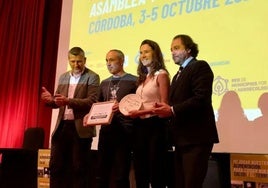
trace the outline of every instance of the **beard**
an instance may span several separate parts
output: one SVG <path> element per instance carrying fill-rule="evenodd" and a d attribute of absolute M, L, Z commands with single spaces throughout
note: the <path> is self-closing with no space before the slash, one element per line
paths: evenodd
<path fill-rule="evenodd" d="M 82 72 L 82 70 L 80 69 L 73 69 L 73 74 L 81 74 Z"/>
<path fill-rule="evenodd" d="M 117 74 L 120 70 L 120 65 L 115 64 L 111 66 L 109 66 L 107 67 L 110 73 L 113 74 Z"/>
<path fill-rule="evenodd" d="M 173 62 L 174 60 L 175 64 L 182 65 L 183 63 L 187 57 L 187 52 L 184 50 L 180 51 L 178 51 L 172 54 Z"/>

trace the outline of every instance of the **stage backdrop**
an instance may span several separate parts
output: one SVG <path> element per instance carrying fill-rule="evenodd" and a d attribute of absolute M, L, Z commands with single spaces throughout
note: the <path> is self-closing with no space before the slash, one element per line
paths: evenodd
<path fill-rule="evenodd" d="M 267 75 L 268 66 L 267 59 L 268 27 L 266 23 L 268 0 L 160 0 L 73 0 L 66 0 L 63 4 L 61 31 L 56 82 L 60 74 L 69 69 L 67 61 L 67 50 L 74 46 L 80 46 L 85 50 L 87 58 L 87 66 L 100 74 L 102 80 L 110 75 L 106 68 L 105 56 L 108 50 L 116 48 L 121 50 L 125 53 L 126 59 L 124 66 L 126 71 L 136 74 L 140 42 L 145 39 L 151 39 L 158 42 L 164 54 L 165 61 L 172 77 L 178 68 L 172 61 L 170 50 L 171 39 L 178 34 L 189 34 L 199 46 L 200 52 L 198 58 L 206 60 L 214 71 L 213 102 L 221 144 L 214 146 L 214 152 L 249 153 L 268 153 L 266 134 L 268 130 L 268 93 Z M 57 116 L 57 111 L 53 113 L 52 130 Z M 97 147 L 97 138 L 95 138 L 93 148 Z"/>

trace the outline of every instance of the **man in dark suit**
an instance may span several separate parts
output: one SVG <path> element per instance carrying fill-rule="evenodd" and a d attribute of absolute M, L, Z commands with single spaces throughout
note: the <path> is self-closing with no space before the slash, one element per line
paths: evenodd
<path fill-rule="evenodd" d="M 88 177 L 87 173 L 88 167 L 88 157 L 92 142 L 92 137 L 96 135 L 95 127 L 83 126 L 83 118 L 89 111 L 93 103 L 97 101 L 99 83 L 100 83 L 99 75 L 85 67 L 86 63 L 86 58 L 83 50 L 79 47 L 74 47 L 68 51 L 68 59 L 71 70 L 61 75 L 59 80 L 58 87 L 54 96 L 43 86 L 42 89 L 41 99 L 49 106 L 53 108 L 59 108 L 59 112 L 57 122 L 54 130 L 52 134 L 51 157 L 50 160 L 50 188 L 57 188 L 61 187 L 68 188 L 83 188 L 87 187 L 87 181 Z"/>
<path fill-rule="evenodd" d="M 154 112 L 160 116 L 165 117 L 171 117 L 171 134 L 174 142 L 175 150 L 175 181 L 176 188 L 201 188 L 207 172 L 209 158 L 214 144 L 219 142 L 216 127 L 213 108 L 212 105 L 212 86 L 214 75 L 208 63 L 202 60 L 197 60 L 196 58 L 199 52 L 197 44 L 187 35 L 178 35 L 173 38 L 171 46 L 172 55 L 174 62 L 180 66 L 180 70 L 174 77 L 172 81 L 169 99 L 169 104 L 157 103 Z"/>

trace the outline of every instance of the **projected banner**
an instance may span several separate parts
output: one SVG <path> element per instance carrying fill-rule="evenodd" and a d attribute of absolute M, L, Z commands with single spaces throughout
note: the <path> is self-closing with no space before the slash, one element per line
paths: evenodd
<path fill-rule="evenodd" d="M 215 78 L 213 86 L 213 102 L 221 144 L 215 145 L 214 152 L 264 153 L 268 153 L 266 134 L 268 130 L 268 94 L 267 74 L 268 66 L 267 59 L 268 27 L 266 23 L 268 0 L 146 0 L 73 0 L 72 5 L 72 11 L 69 44 L 68 48 L 75 46 L 80 46 L 85 50 L 87 58 L 87 66 L 99 74 L 102 80 L 110 75 L 106 68 L 105 55 L 111 49 L 120 49 L 125 53 L 126 59 L 124 66 L 126 71 L 131 73 L 136 74 L 140 43 L 145 39 L 151 39 L 158 42 L 163 52 L 166 64 L 171 76 L 175 74 L 178 68 L 174 63 L 171 57 L 170 46 L 172 38 L 178 34 L 189 34 L 199 46 L 200 52 L 198 58 L 206 60 L 213 70 Z M 63 67 L 67 65 L 65 56 Z M 70 16 L 70 11 L 65 13 Z"/>

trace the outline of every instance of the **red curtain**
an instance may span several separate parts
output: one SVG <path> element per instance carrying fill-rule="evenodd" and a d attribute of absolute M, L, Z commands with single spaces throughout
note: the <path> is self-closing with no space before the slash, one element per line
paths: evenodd
<path fill-rule="evenodd" d="M 0 69 L 2 74 L 0 94 L 0 148 L 20 148 L 22 145 L 24 132 L 27 127 L 44 127 L 46 135 L 46 146 L 48 146 L 48 142 L 51 113 L 40 101 L 40 87 L 45 83 L 51 91 L 53 90 L 55 77 L 60 20 L 61 8 L 61 0 L 25 0 L 21 1 L 15 0 L 5 0 L 0 2 L 0 64 Z"/>

